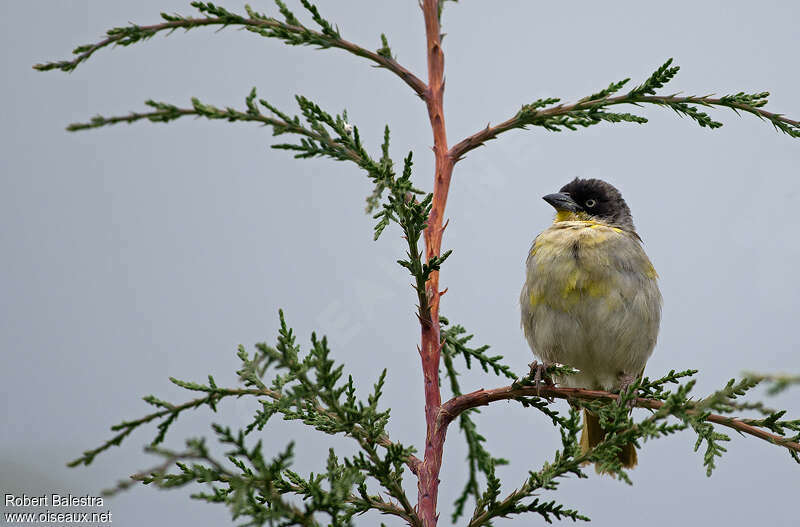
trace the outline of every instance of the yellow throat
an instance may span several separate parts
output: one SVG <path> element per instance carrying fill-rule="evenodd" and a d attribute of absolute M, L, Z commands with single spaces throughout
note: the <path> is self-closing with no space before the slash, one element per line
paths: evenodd
<path fill-rule="evenodd" d="M 555 217 L 554 222 L 573 221 L 591 221 L 591 217 L 586 213 L 582 211 L 578 212 L 574 212 L 565 210 L 558 210 Z"/>

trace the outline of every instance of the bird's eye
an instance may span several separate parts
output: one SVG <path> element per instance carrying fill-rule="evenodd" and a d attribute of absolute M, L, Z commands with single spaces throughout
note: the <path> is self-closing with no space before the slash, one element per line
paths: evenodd
<path fill-rule="evenodd" d="M 596 200 L 592 199 L 590 199 L 585 202 L 585 206 L 588 208 L 593 208 L 596 204 Z"/>

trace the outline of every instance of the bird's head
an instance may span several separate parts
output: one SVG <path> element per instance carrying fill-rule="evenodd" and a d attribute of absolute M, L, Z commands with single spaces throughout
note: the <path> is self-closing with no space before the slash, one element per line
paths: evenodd
<path fill-rule="evenodd" d="M 633 231 L 634 227 L 630 210 L 620 193 L 615 187 L 608 183 L 599 179 L 581 179 L 577 178 L 562 187 L 558 193 L 548 194 L 542 198 L 557 210 L 555 221 L 596 221 Z"/>

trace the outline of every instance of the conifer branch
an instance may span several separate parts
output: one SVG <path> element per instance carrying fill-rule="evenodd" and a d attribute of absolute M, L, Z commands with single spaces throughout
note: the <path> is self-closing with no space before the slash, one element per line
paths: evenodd
<path fill-rule="evenodd" d="M 150 444 L 152 448 L 165 440 L 166 430 L 177 418 L 181 413 L 207 405 L 215 408 L 218 402 L 226 398 L 240 398 L 244 396 L 265 397 L 275 400 L 280 400 L 281 396 L 279 392 L 265 388 L 229 388 L 211 387 L 170 378 L 171 382 L 186 389 L 208 392 L 207 396 L 190 400 L 184 403 L 175 405 L 159 399 L 152 395 L 146 396 L 142 399 L 149 404 L 163 409 L 133 420 L 125 421 L 111 427 L 111 431 L 120 432 L 95 449 L 86 451 L 78 458 L 68 463 L 70 467 L 91 464 L 96 456 L 114 446 L 119 446 L 126 437 L 139 427 L 154 421 L 163 420 L 159 427 L 159 433 Z M 421 461 L 411 453 L 406 461 L 410 470 L 415 473 Z M 378 439 L 377 444 L 386 448 L 391 448 L 395 446 L 387 435 L 383 435 Z M 362 434 L 360 430 L 354 427 L 353 434 L 358 435 Z M 316 407 L 315 411 L 322 412 L 326 411 L 321 407 Z M 168 423 L 167 427 L 162 425 Z"/>
<path fill-rule="evenodd" d="M 301 524 L 317 525 L 308 509 L 304 510 L 283 500 L 281 493 L 291 494 L 319 501 L 319 493 L 329 500 L 324 507 L 330 509 L 331 492 L 327 492 L 319 487 L 321 480 L 317 477 L 304 478 L 285 468 L 270 481 L 256 477 L 251 473 L 238 474 L 210 455 L 203 442 L 192 439 L 187 442 L 188 449 L 179 453 L 168 449 L 149 447 L 145 451 L 165 458 L 164 462 L 133 474 L 113 487 L 102 491 L 102 496 L 113 496 L 137 484 L 152 485 L 162 489 L 169 489 L 194 483 L 221 483 L 229 487 L 249 487 L 262 490 L 267 488 L 272 502 L 278 502 L 279 506 L 290 509 L 292 517 L 301 520 Z M 350 515 L 376 510 L 382 514 L 395 516 L 405 520 L 408 525 L 415 526 L 421 525 L 415 513 L 410 514 L 391 501 L 386 501 L 379 496 L 367 494 L 361 487 L 356 493 L 351 492 L 339 497 L 342 505 L 351 505 Z M 338 475 L 352 478 L 354 474 L 343 471 L 332 451 L 329 456 L 329 468 L 337 469 Z M 191 498 L 207 501 L 220 501 L 215 495 L 196 493 Z M 171 473 L 170 469 L 177 466 L 181 473 Z M 232 461 L 235 467 L 241 468 L 241 462 Z M 245 457 L 254 458 L 253 451 L 249 451 Z M 226 430 L 219 426 L 220 431 L 225 434 Z M 284 464 L 291 457 L 284 457 Z M 294 452 L 290 445 L 288 452 Z M 241 449 L 238 456 L 244 456 Z M 233 438 L 228 429 L 228 437 Z M 279 485 L 274 485 L 277 478 Z M 200 462 L 190 464 L 186 462 Z"/>
<path fill-rule="evenodd" d="M 94 43 L 79 46 L 72 51 L 76 58 L 69 60 L 55 61 L 37 64 L 32 67 L 39 71 L 59 70 L 66 72 L 72 71 L 98 51 L 110 46 L 127 46 L 147 40 L 159 33 L 170 34 L 178 29 L 189 30 L 206 26 L 238 27 L 264 37 L 279 39 L 289 45 L 308 45 L 322 49 L 337 48 L 371 61 L 378 67 L 389 70 L 403 80 L 419 97 L 424 98 L 426 88 L 425 83 L 393 58 L 385 38 L 382 34 L 382 47 L 376 51 L 369 50 L 342 38 L 337 29 L 320 15 L 316 8 L 306 0 L 300 0 L 322 30 L 313 30 L 303 25 L 300 21 L 280 0 L 275 1 L 285 21 L 259 13 L 246 6 L 247 16 L 237 14 L 209 2 L 193 1 L 190 5 L 206 16 L 194 18 L 175 14 L 160 13 L 164 23 L 143 26 L 134 24 L 110 29 L 106 32 L 106 38 Z"/>
<path fill-rule="evenodd" d="M 346 463 L 342 465 L 333 450 L 329 450 L 327 478 L 312 474 L 307 479 L 289 469 L 294 449 L 292 443 L 269 463 L 264 459 L 260 442 L 252 448 L 247 448 L 242 435 L 236 436 L 226 427 L 214 425 L 214 429 L 223 444 L 235 445 L 235 450 L 226 455 L 231 467 L 211 456 L 202 439 L 188 439 L 186 452 L 174 452 L 168 449 L 149 447 L 147 451 L 166 459 L 163 463 L 130 476 L 130 481 L 121 481 L 114 488 L 105 490 L 103 495 L 113 495 L 127 489 L 135 482 L 167 489 L 185 486 L 194 483 L 211 485 L 213 494 L 193 493 L 191 498 L 211 502 L 224 501 L 232 491 L 234 495 L 234 513 L 279 520 L 289 518 L 299 525 L 322 525 L 314 519 L 314 513 L 323 512 L 330 516 L 332 525 L 348 524 L 351 516 L 371 510 L 401 518 L 409 525 L 417 526 L 421 525 L 415 513 L 406 511 L 392 502 L 388 502 L 379 496 L 369 495 L 357 470 Z M 266 509 L 236 498 L 244 489 L 249 489 L 267 497 L 270 507 Z M 282 498 L 288 493 L 303 498 L 305 504 L 304 509 Z M 177 474 L 168 470 L 175 466 L 181 469 Z M 323 488 L 326 478 L 330 488 Z M 355 485 L 357 492 L 350 492 Z"/>
<path fill-rule="evenodd" d="M 477 501 L 481 499 L 482 494 L 478 478 L 479 472 L 484 475 L 489 486 L 496 480 L 495 467 L 508 464 L 508 460 L 492 456 L 485 446 L 486 438 L 478 432 L 476 423 L 470 416 L 471 412 L 478 413 L 478 409 L 474 408 L 463 412 L 459 416 L 459 428 L 463 433 L 467 448 L 467 458 L 468 476 L 460 494 L 455 501 L 451 520 L 454 524 L 463 514 L 467 500 L 472 497 Z M 461 355 L 467 368 L 471 368 L 473 360 L 479 364 L 486 373 L 490 368 L 495 375 L 516 379 L 509 367 L 501 363 L 502 356 L 488 357 L 485 352 L 490 348 L 486 345 L 473 349 L 467 345 L 474 335 L 463 335 L 467 332 L 462 326 L 454 325 L 442 330 L 442 360 L 449 383 L 451 392 L 454 397 L 463 395 L 457 378 L 459 374 L 454 364 L 454 358 Z M 443 317 L 439 317 L 444 327 L 450 322 Z"/>
<path fill-rule="evenodd" d="M 243 366 L 238 372 L 246 388 L 225 388 L 217 386 L 211 375 L 207 385 L 170 378 L 172 383 L 184 389 L 208 394 L 181 404 L 174 404 L 150 395 L 142 399 L 159 410 L 137 419 L 125 421 L 111 427 L 112 432 L 120 432 L 96 448 L 85 452 L 78 458 L 70 462 L 67 466 L 90 465 L 97 455 L 114 446 L 119 446 L 126 437 L 139 427 L 159 420 L 157 436 L 150 442 L 150 447 L 156 447 L 164 441 L 167 431 L 182 413 L 205 406 L 216 412 L 218 403 L 225 398 L 249 396 L 261 398 L 262 409 L 243 433 L 248 434 L 255 429 L 262 429 L 275 412 L 284 413 L 288 419 L 300 419 L 328 433 L 343 433 L 357 440 L 362 447 L 377 455 L 376 445 L 399 455 L 412 472 L 416 473 L 421 462 L 412 452 L 392 442 L 384 429 L 389 414 L 378 413 L 376 408 L 384 377 L 379 380 L 375 393 L 370 399 L 369 406 L 365 407 L 355 400 L 351 378 L 345 387 L 333 388 L 341 375 L 341 367 L 335 368 L 329 358 L 326 341 L 312 338 L 312 353 L 301 364 L 297 357 L 297 350 L 291 330 L 286 326 L 281 312 L 282 329 L 278 347 L 273 348 L 263 343 L 256 345 L 260 353 L 251 359 L 242 346 L 236 352 Z M 275 364 L 290 370 L 290 374 L 277 376 L 272 387 L 267 387 L 262 378 L 270 366 Z M 286 385 L 294 380 L 305 387 L 286 392 Z M 318 379 L 312 380 L 305 371 L 315 365 Z M 328 391 L 310 390 L 321 383 Z M 338 399 L 346 392 L 347 402 L 343 405 Z"/>
<path fill-rule="evenodd" d="M 245 100 L 246 109 L 240 110 L 230 107 L 220 108 L 192 98 L 192 108 L 181 108 L 168 103 L 149 100 L 144 103 L 155 110 L 148 112 L 132 112 L 126 115 L 108 117 L 97 115 L 88 122 L 69 124 L 67 131 L 80 131 L 124 123 L 130 124 L 145 120 L 157 123 L 165 123 L 188 116 L 232 122 L 253 122 L 272 127 L 274 137 L 285 134 L 301 136 L 299 143 L 283 143 L 272 145 L 272 148 L 295 152 L 294 158 L 326 157 L 340 161 L 350 161 L 364 169 L 375 185 L 375 189 L 367 199 L 367 213 L 379 207 L 384 190 L 390 189 L 392 196 L 389 201 L 374 217 L 379 220 L 375 227 L 376 240 L 390 221 L 403 222 L 404 228 L 423 232 L 431 208 L 432 196 L 418 202 L 412 197 L 423 193 L 412 185 L 410 177 L 411 157 L 407 157 L 403 177 L 395 176 L 393 160 L 389 157 L 389 127 L 385 128 L 381 157 L 377 160 L 372 158 L 363 145 L 358 128 L 349 123 L 346 111 L 339 115 L 331 115 L 320 108 L 316 103 L 302 96 L 295 96 L 306 124 L 297 116 L 290 116 L 263 99 L 258 99 L 256 89 L 252 88 Z M 446 258 L 448 253 L 425 263 L 426 279 Z M 421 307 L 428 302 L 421 302 Z M 269 112 L 263 113 L 262 108 Z"/>
<path fill-rule="evenodd" d="M 656 90 L 662 87 L 674 77 L 680 68 L 676 66 L 671 66 L 671 58 L 646 81 L 626 94 L 614 96 L 630 79 L 612 83 L 607 88 L 571 104 L 559 104 L 560 98 L 541 99 L 523 106 L 514 116 L 495 126 L 489 126 L 457 143 L 450 149 L 449 156 L 456 162 L 469 152 L 509 130 L 538 126 L 550 131 L 558 132 L 564 129 L 575 130 L 604 122 L 632 122 L 642 124 L 647 122 L 647 118 L 627 113 L 605 112 L 605 108 L 623 104 L 638 106 L 649 104 L 670 108 L 680 115 L 688 117 L 702 127 L 713 129 L 721 127 L 722 123 L 714 120 L 696 107 L 726 107 L 737 113 L 742 112 L 750 113 L 772 124 L 776 130 L 795 138 L 800 138 L 800 122 L 762 109 L 767 103 L 768 92 L 749 94 L 741 92 L 721 97 L 703 96 L 656 95 Z"/>
<path fill-rule="evenodd" d="M 518 379 L 509 366 L 502 363 L 503 355 L 490 356 L 485 353 L 491 346 L 485 345 L 474 348 L 467 346 L 474 336 L 470 334 L 466 335 L 467 331 L 463 326 L 453 325 L 442 331 L 442 340 L 443 344 L 442 351 L 450 360 L 459 355 L 464 359 L 466 367 L 470 369 L 473 361 L 477 362 L 486 373 L 491 369 L 495 376 L 502 376 L 514 380 Z M 453 392 L 459 391 L 458 385 L 454 384 L 451 388 Z M 447 319 L 440 317 L 443 326 L 449 323 Z M 447 374 L 455 381 L 455 376 L 450 374 L 450 369 Z"/>
<path fill-rule="evenodd" d="M 446 426 L 462 412 L 500 400 L 515 400 L 521 397 L 538 396 L 546 398 L 556 398 L 572 400 L 601 400 L 618 401 L 622 395 L 603 391 L 561 387 L 551 385 L 529 386 L 522 384 L 513 384 L 508 386 L 488 390 L 482 389 L 452 399 L 444 403 L 438 421 L 441 426 Z M 722 415 L 706 413 L 701 406 L 691 402 L 684 410 L 687 415 L 702 416 L 705 421 L 721 425 L 783 447 L 800 454 L 800 438 L 789 438 L 765 431 L 759 427 L 756 421 Z M 655 410 L 661 409 L 666 403 L 661 400 L 637 397 L 630 400 L 633 406 Z"/>
<path fill-rule="evenodd" d="M 194 495 L 209 501 L 222 501 L 230 506 L 235 517 L 241 514 L 240 508 L 244 506 L 251 517 L 289 517 L 302 524 L 317 525 L 312 515 L 320 510 L 331 515 L 335 524 L 347 524 L 352 516 L 373 508 L 385 514 L 399 515 L 415 526 L 421 523 L 402 486 L 403 464 L 417 473 L 421 463 L 413 454 L 413 449 L 391 442 L 385 430 L 390 412 L 377 410 L 386 372 L 382 374 L 366 402 L 357 400 L 352 377 L 341 383 L 343 366 L 335 366 L 325 340 L 312 335 L 310 352 L 303 356 L 293 334 L 280 312 L 281 324 L 276 347 L 258 343 L 258 353 L 252 359 L 241 346 L 237 353 L 243 367 L 237 372 L 246 388 L 240 389 L 220 388 L 210 375 L 207 385 L 170 378 L 173 383 L 187 390 L 201 392 L 208 395 L 177 406 L 152 396 L 145 397 L 145 401 L 161 410 L 136 420 L 124 422 L 111 428 L 120 433 L 96 449 L 88 451 L 69 465 L 90 464 L 95 456 L 112 446 L 117 445 L 135 429 L 147 423 L 160 420 L 156 437 L 150 444 L 149 450 L 166 458 L 168 464 L 177 463 L 181 474 L 167 474 L 165 470 L 139 478 L 145 484 L 155 482 L 166 489 L 195 482 L 200 483 L 218 482 L 237 492 L 242 489 L 257 490 L 270 499 L 270 508 L 262 508 L 230 498 L 226 494 Z M 288 469 L 292 455 L 291 447 L 268 464 L 262 457 L 260 440 L 252 449 L 245 445 L 245 437 L 256 429 L 261 430 L 274 414 L 282 414 L 284 419 L 300 421 L 328 434 L 344 434 L 356 440 L 361 451 L 341 464 L 332 450 L 329 455 L 327 475 L 331 490 L 322 489 L 322 476 L 302 477 Z M 168 430 L 183 411 L 207 405 L 215 412 L 220 399 L 239 396 L 258 396 L 261 407 L 251 424 L 234 434 L 229 428 L 212 425 L 221 443 L 236 446 L 235 452 L 227 459 L 242 471 L 232 475 L 211 459 L 203 439 L 187 441 L 188 454 L 178 454 L 159 448 Z M 365 477 L 372 477 L 397 504 L 367 494 Z M 281 495 L 292 492 L 309 501 L 303 511 L 284 501 Z M 184 465 L 179 459 L 203 459 L 211 465 Z M 276 369 L 276 374 L 269 387 L 263 380 L 269 368 Z M 126 482 L 117 486 L 116 490 L 123 490 L 129 486 Z M 353 486 L 359 490 L 355 495 L 350 492 Z M 336 520 L 340 514 L 346 523 Z"/>

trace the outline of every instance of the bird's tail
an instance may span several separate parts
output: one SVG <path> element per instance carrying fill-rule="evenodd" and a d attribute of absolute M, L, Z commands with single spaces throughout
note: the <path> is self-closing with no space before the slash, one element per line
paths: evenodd
<path fill-rule="evenodd" d="M 585 453 L 597 445 L 605 439 L 606 432 L 600 425 L 599 417 L 595 414 L 585 409 L 584 410 L 584 421 L 580 443 L 581 449 L 581 453 Z M 638 462 L 637 454 L 634 444 L 629 443 L 624 445 L 619 453 L 619 460 L 624 468 L 632 468 L 636 466 Z"/>

